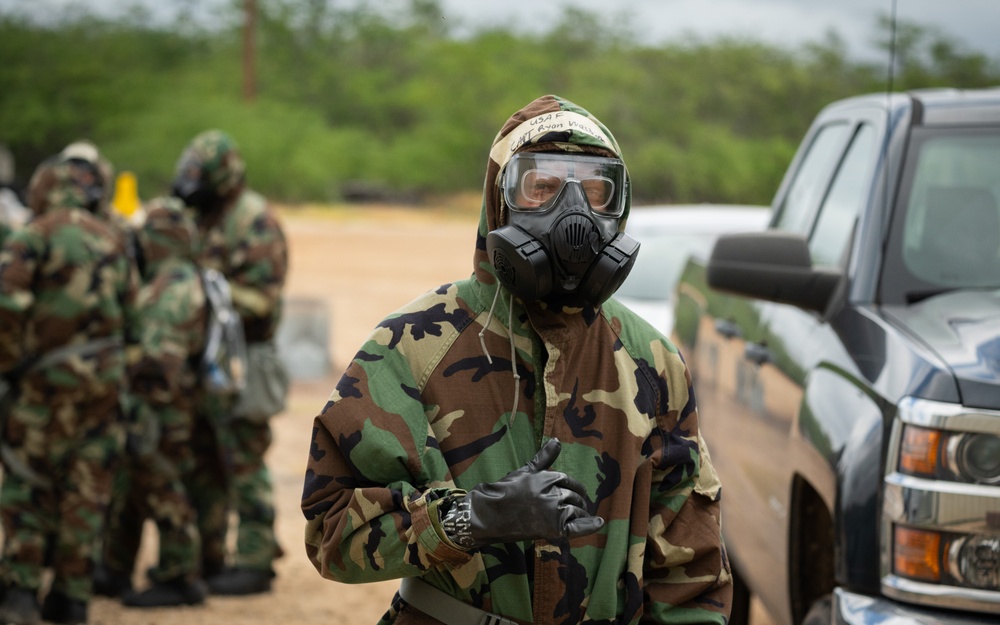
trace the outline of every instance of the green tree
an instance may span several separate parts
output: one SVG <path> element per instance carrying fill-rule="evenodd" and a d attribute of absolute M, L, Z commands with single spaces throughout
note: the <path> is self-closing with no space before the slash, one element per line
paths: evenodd
<path fill-rule="evenodd" d="M 178 0 L 181 10 L 169 25 L 136 7 L 113 19 L 97 17 L 82 3 L 56 19 L 35 17 L 28 9 L 0 11 L 0 138 L 16 155 L 22 185 L 37 161 L 82 136 L 94 140 L 117 166 L 137 173 L 143 198 L 167 191 L 177 156 L 192 136 L 208 127 L 221 127 L 236 136 L 247 158 L 250 184 L 279 201 L 335 201 L 361 189 L 375 197 L 414 197 L 480 189 L 490 141 L 508 115 L 537 96 L 554 92 L 588 107 L 613 129 L 629 164 L 637 202 L 768 203 L 800 139 L 817 110 L 834 99 L 886 89 L 888 64 L 853 61 L 836 31 L 794 50 L 747 38 L 681 38 L 656 46 L 640 44 L 628 16 L 568 9 L 543 32 L 520 32 L 510 24 L 494 24 L 473 31 L 444 19 L 439 0 L 398 0 L 390 12 L 371 3 L 342 3 L 331 0 L 258 0 L 256 100 L 243 101 L 243 1 L 230 0 L 207 20 L 197 0 Z M 894 85 L 901 89 L 932 86 L 975 87 L 1000 83 L 998 64 L 926 26 L 904 22 L 893 25 L 884 15 L 874 23 L 874 35 L 887 52 L 895 41 Z"/>

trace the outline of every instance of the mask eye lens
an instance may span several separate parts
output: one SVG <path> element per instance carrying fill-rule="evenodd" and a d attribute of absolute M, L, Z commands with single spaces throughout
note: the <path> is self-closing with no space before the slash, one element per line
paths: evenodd
<path fill-rule="evenodd" d="M 501 183 L 507 204 L 512 210 L 531 211 L 545 211 L 552 208 L 569 183 L 576 185 L 576 192 L 582 191 L 586 197 L 593 214 L 603 216 L 617 216 L 623 209 L 626 171 L 621 160 L 589 155 L 537 153 L 516 154 L 505 166 Z"/>
<path fill-rule="evenodd" d="M 586 195 L 591 208 L 596 211 L 603 212 L 607 209 L 613 197 L 614 187 L 614 182 L 608 178 L 600 177 L 588 177 L 580 181 Z"/>
<path fill-rule="evenodd" d="M 538 169 L 532 169 L 525 172 L 522 177 L 520 186 L 521 200 L 527 208 L 539 207 L 551 199 L 559 190 L 563 183 L 563 178 L 555 174 Z"/>

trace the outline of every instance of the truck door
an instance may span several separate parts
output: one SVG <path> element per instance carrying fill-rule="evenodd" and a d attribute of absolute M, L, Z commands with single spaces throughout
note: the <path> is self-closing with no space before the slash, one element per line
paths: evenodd
<path fill-rule="evenodd" d="M 797 594 L 787 589 L 812 583 L 793 562 L 798 545 L 816 543 L 820 537 L 799 541 L 797 524 L 792 522 L 799 502 L 793 501 L 793 483 L 803 479 L 832 511 L 836 493 L 835 479 L 828 461 L 831 438 L 843 438 L 844 432 L 832 433 L 841 423 L 816 424 L 806 418 L 807 443 L 802 442 L 800 411 L 810 380 L 822 370 L 844 371 L 850 361 L 838 337 L 822 315 L 789 305 L 761 301 L 759 342 L 747 342 L 740 368 L 742 378 L 753 381 L 748 391 L 746 430 L 748 441 L 769 442 L 768 453 L 746 454 L 742 472 L 750 477 L 761 513 L 769 522 L 753 526 L 760 533 L 755 538 L 779 559 L 771 570 L 759 569 L 754 575 L 776 577 L 779 570 L 787 577 L 788 587 L 770 599 L 761 596 L 768 608 L 775 611 L 789 610 L 792 620 L 802 617 L 786 598 Z M 836 126 L 836 132 L 846 139 L 835 153 L 832 170 L 814 182 L 819 188 L 803 194 L 811 205 L 796 204 L 791 196 L 781 212 L 776 213 L 774 227 L 807 233 L 813 265 L 846 266 L 849 246 L 859 213 L 871 190 L 874 159 L 878 157 L 875 125 L 860 119 Z M 819 561 L 809 575 L 832 581 L 832 544 L 827 544 L 830 568 L 824 573 Z"/>
<path fill-rule="evenodd" d="M 714 321 L 733 338 L 718 338 L 718 383 L 731 400 L 704 415 L 709 443 L 724 485 L 723 510 L 727 541 L 738 542 L 736 563 L 740 573 L 778 621 L 791 622 L 789 600 L 789 577 L 791 485 L 802 455 L 797 446 L 797 418 L 807 378 L 825 351 L 841 351 L 828 345 L 837 340 L 819 315 L 790 306 L 733 296 L 729 298 L 728 318 Z M 809 235 L 814 263 L 842 264 L 857 217 L 870 189 L 871 160 L 877 156 L 875 127 L 850 116 L 818 123 L 807 138 L 777 196 L 771 227 Z M 728 433 L 711 436 L 713 428 L 727 428 Z"/>

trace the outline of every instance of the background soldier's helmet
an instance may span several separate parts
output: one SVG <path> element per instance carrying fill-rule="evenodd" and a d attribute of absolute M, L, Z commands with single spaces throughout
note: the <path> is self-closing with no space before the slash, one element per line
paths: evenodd
<path fill-rule="evenodd" d="M 150 201 L 146 207 L 146 216 L 143 224 L 136 233 L 141 254 L 144 274 L 148 275 L 157 265 L 170 258 L 195 259 L 199 250 L 199 235 L 192 216 L 188 214 L 181 199 L 172 197 L 161 197 Z"/>
<path fill-rule="evenodd" d="M 190 206 L 201 209 L 210 208 L 215 201 L 231 197 L 242 188 L 245 176 L 245 164 L 239 152 L 237 144 L 231 136 L 220 130 L 208 130 L 196 136 L 186 148 L 178 161 L 173 186 L 174 195 L 182 199 Z"/>
<path fill-rule="evenodd" d="M 91 162 L 77 158 L 67 158 L 63 153 L 44 160 L 36 169 L 29 184 L 28 193 L 29 208 L 36 214 L 42 214 L 51 208 L 78 208 L 96 212 L 105 193 L 105 182 L 97 167 Z"/>

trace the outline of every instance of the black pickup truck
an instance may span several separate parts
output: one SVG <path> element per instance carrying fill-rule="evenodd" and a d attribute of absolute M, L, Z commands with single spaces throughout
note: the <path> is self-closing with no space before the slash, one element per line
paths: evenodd
<path fill-rule="evenodd" d="M 855 97 L 830 104 L 814 120 L 777 192 L 767 231 L 721 236 L 708 259 L 691 259 L 677 286 L 674 338 L 691 366 L 702 426 L 723 485 L 723 529 L 736 578 L 732 625 L 748 623 L 750 596 L 757 596 L 777 625 L 1000 624 L 1000 151 L 1000 89 L 983 90 L 932 90 Z"/>

